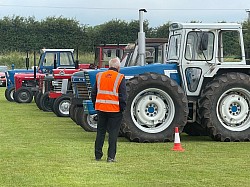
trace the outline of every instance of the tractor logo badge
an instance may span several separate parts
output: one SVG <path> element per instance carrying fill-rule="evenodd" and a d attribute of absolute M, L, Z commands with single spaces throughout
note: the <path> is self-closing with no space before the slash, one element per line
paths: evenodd
<path fill-rule="evenodd" d="M 65 75 L 65 72 L 64 71 L 60 71 L 59 74 L 61 75 Z"/>

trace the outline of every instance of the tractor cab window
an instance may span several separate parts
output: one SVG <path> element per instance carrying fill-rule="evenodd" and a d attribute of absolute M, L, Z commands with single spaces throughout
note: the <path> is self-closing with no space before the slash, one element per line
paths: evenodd
<path fill-rule="evenodd" d="M 102 60 L 104 65 L 105 63 L 105 66 L 108 66 L 108 63 L 110 59 L 117 57 L 121 58 L 123 55 L 123 49 L 115 48 L 111 49 L 103 49 Z"/>
<path fill-rule="evenodd" d="M 95 57 L 94 64 L 100 68 L 103 67 L 108 67 L 108 63 L 110 59 L 117 57 L 122 58 L 124 53 L 123 49 L 118 47 L 101 47 L 97 47 L 95 50 Z"/>
<path fill-rule="evenodd" d="M 241 47 L 240 40 L 240 36 L 238 31 L 221 31 L 219 34 L 218 55 L 219 59 L 217 59 L 221 62 L 239 62 L 242 60 Z"/>
<path fill-rule="evenodd" d="M 43 63 L 44 63 L 44 66 L 53 66 L 54 64 L 54 59 L 57 58 L 56 53 L 50 52 L 46 52 L 46 55 L 45 55 Z"/>
<path fill-rule="evenodd" d="M 178 60 L 180 55 L 180 49 L 181 35 L 175 35 L 171 36 L 169 41 L 168 48 L 168 55 L 167 60 Z"/>
<path fill-rule="evenodd" d="M 163 45 L 153 45 L 151 46 L 146 46 L 146 52 L 145 54 L 146 64 L 159 63 L 164 63 L 165 61 L 165 57 L 162 56 L 165 54 L 167 54 L 163 52 L 164 48 Z"/>
<path fill-rule="evenodd" d="M 214 34 L 210 32 L 209 32 L 193 31 L 188 33 L 186 45 L 185 50 L 185 56 L 186 60 L 195 61 L 207 61 L 212 60 L 213 56 L 214 42 Z"/>
<path fill-rule="evenodd" d="M 74 65 L 74 61 L 73 58 L 72 53 L 68 52 L 61 52 L 60 55 L 60 65 L 70 66 Z"/>

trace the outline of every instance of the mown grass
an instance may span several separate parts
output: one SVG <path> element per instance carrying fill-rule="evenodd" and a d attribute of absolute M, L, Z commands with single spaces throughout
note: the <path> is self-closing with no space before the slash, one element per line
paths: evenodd
<path fill-rule="evenodd" d="M 123 137 L 119 137 L 117 157 L 118 162 L 114 163 L 107 163 L 104 156 L 103 161 L 97 162 L 94 159 L 93 149 L 95 137 L 95 133 L 86 132 L 69 118 L 61 118 L 57 117 L 52 113 L 39 111 L 34 102 L 29 104 L 19 104 L 6 101 L 4 97 L 4 92 L 5 88 L 0 88 L 0 182 L 0 186 L 56 186 L 60 187 L 77 186 L 166 186 L 176 187 L 205 186 L 246 187 L 250 185 L 250 147 L 249 142 L 235 142 L 231 143 L 215 142 L 208 137 L 190 137 L 184 134 L 181 135 L 181 142 L 186 152 L 175 152 L 171 150 L 173 143 L 164 143 L 142 144 L 130 142 Z M 105 142 L 104 153 L 107 153 L 107 142 Z"/>

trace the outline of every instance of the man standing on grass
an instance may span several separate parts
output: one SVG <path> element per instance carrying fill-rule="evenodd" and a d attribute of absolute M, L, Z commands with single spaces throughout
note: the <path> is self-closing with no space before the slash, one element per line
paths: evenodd
<path fill-rule="evenodd" d="M 102 150 L 105 138 L 106 133 L 107 131 L 109 135 L 108 144 L 109 142 L 107 162 L 115 162 L 115 158 L 117 146 L 117 139 L 119 132 L 123 115 L 123 111 L 125 110 L 126 104 L 126 97 L 127 99 L 126 90 L 126 85 L 124 75 L 119 73 L 120 69 L 120 62 L 119 58 L 114 58 L 109 61 L 109 68 L 107 71 L 98 73 L 96 76 L 96 82 L 92 90 L 91 95 L 92 101 L 97 112 L 98 117 L 97 128 L 97 133 L 95 143 L 95 158 L 97 161 L 101 160 L 103 154 Z"/>

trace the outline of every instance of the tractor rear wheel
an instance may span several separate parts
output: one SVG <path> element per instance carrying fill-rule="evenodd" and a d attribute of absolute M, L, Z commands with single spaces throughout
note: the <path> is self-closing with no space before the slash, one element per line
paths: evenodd
<path fill-rule="evenodd" d="M 217 77 L 203 90 L 199 104 L 199 115 L 201 119 L 201 124 L 208 129 L 209 136 L 213 139 L 217 141 L 221 141 L 225 142 L 232 141 L 250 141 L 250 81 L 250 76 L 242 73 L 234 73 L 232 72 L 221 75 Z"/>
<path fill-rule="evenodd" d="M 53 107 L 53 104 L 55 99 L 51 98 L 49 98 L 49 92 L 45 92 L 40 98 L 40 105 L 42 110 L 46 112 L 51 112 Z"/>
<path fill-rule="evenodd" d="M 69 117 L 69 110 L 71 102 L 70 98 L 71 97 L 67 95 L 63 95 L 61 96 L 56 99 L 55 100 L 53 104 L 53 112 L 59 117 Z"/>
<path fill-rule="evenodd" d="M 6 89 L 5 92 L 5 96 L 6 100 L 10 101 L 11 102 L 15 101 L 14 100 L 14 98 L 15 88 L 13 87 L 14 88 Z"/>
<path fill-rule="evenodd" d="M 186 95 L 182 89 L 175 81 L 164 75 L 153 73 L 148 73 L 146 74 L 139 75 L 127 81 L 127 92 L 128 96 L 127 101 L 127 107 L 124 113 L 122 125 L 121 127 L 124 134 L 130 141 L 143 142 L 160 142 L 173 141 L 174 137 L 174 128 L 178 126 L 181 133 L 187 121 L 188 111 L 188 103 Z"/>
<path fill-rule="evenodd" d="M 33 95 L 32 91 L 28 88 L 21 88 L 17 90 L 14 94 L 14 100 L 19 103 L 30 103 L 33 99 Z"/>
<path fill-rule="evenodd" d="M 40 99 L 43 94 L 40 90 L 36 95 L 36 97 L 34 99 L 37 106 L 41 111 L 42 109 L 40 103 Z"/>
<path fill-rule="evenodd" d="M 97 131 L 97 114 L 92 115 L 88 114 L 84 114 L 84 110 L 83 107 L 77 107 L 76 112 L 76 123 L 81 126 L 84 130 L 89 132 L 93 132 Z"/>

